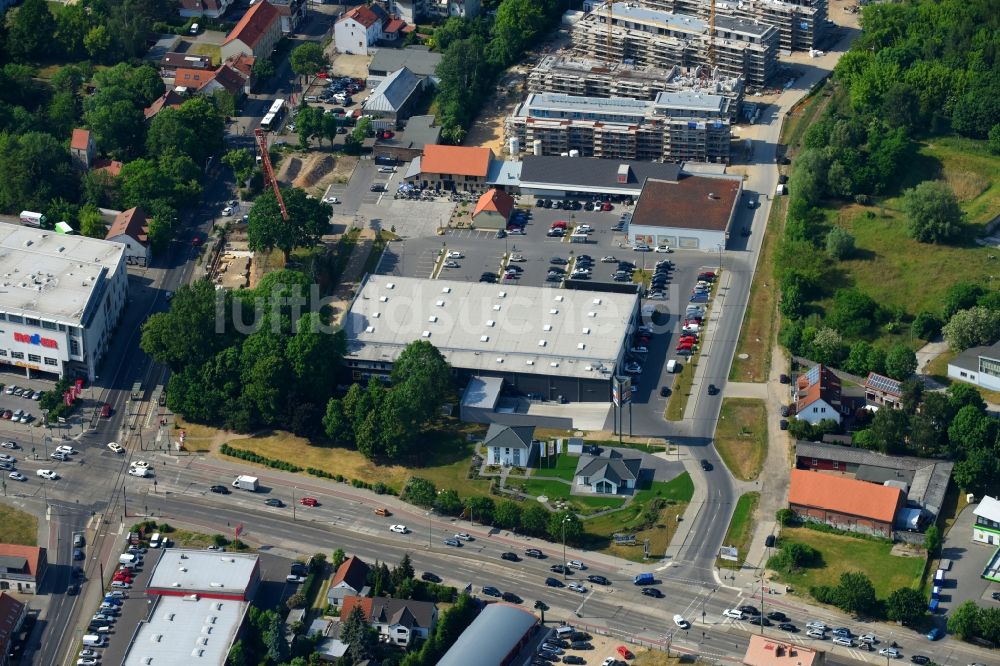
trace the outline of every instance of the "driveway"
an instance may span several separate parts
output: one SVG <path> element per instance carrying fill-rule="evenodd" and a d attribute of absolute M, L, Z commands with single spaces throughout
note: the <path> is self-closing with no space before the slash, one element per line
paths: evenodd
<path fill-rule="evenodd" d="M 950 612 L 966 601 L 971 600 L 983 606 L 998 605 L 990 599 L 990 591 L 1000 590 L 1000 586 L 981 578 L 980 574 L 995 551 L 996 547 L 972 541 L 973 512 L 979 504 L 969 504 L 960 514 L 944 539 L 941 558 L 952 560 L 951 570 L 945 573 L 946 584 L 942 590 L 940 607 L 942 615 Z"/>

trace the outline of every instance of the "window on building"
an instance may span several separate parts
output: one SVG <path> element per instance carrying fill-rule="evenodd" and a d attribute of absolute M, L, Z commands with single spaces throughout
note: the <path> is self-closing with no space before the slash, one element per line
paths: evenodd
<path fill-rule="evenodd" d="M 8 353 L 7 350 L 3 349 L 0 349 L 0 356 L 5 357 L 9 354 Z"/>
<path fill-rule="evenodd" d="M 40 320 L 36 318 L 33 318 L 27 317 L 24 319 L 24 323 L 28 325 L 37 326 L 35 327 L 40 326 Z"/>
<path fill-rule="evenodd" d="M 49 330 L 56 330 L 57 326 L 54 322 L 43 320 L 41 323 L 42 328 Z"/>
<path fill-rule="evenodd" d="M 41 357 L 40 355 L 32 354 L 28 354 L 28 358 L 29 362 L 36 363 L 40 363 L 41 361 Z"/>
<path fill-rule="evenodd" d="M 80 355 L 80 347 L 78 341 L 70 339 L 70 351 L 71 355 Z"/>
<path fill-rule="evenodd" d="M 7 319 L 6 313 L 0 313 L 0 321 L 3 321 Z"/>
<path fill-rule="evenodd" d="M 12 314 L 8 314 L 8 320 L 12 322 L 13 323 L 19 323 L 17 324 L 23 323 L 23 319 L 20 315 Z"/>
<path fill-rule="evenodd" d="M 58 324 L 58 330 L 62 332 L 66 332 L 67 328 L 66 325 L 62 324 Z"/>
<path fill-rule="evenodd" d="M 24 356 L 25 355 L 21 352 L 13 351 L 11 353 L 11 357 L 15 359 L 23 360 Z"/>
<path fill-rule="evenodd" d="M 58 360 L 53 358 L 47 357 L 44 358 L 44 362 L 46 365 L 53 366 L 58 366 Z"/>

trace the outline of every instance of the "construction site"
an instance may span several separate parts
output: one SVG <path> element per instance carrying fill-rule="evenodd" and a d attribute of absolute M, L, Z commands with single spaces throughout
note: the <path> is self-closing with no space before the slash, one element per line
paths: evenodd
<path fill-rule="evenodd" d="M 619 2 L 602 5 L 579 20 L 573 30 L 574 53 L 582 57 L 591 57 L 596 53 L 604 53 L 607 60 L 644 68 L 668 69 L 677 66 L 690 69 L 704 67 L 712 74 L 732 78 L 740 77 L 749 85 L 762 87 L 776 74 L 779 45 L 779 28 L 758 21 L 716 15 L 714 1 L 710 5 L 708 21 L 697 17 L 642 7 L 634 3 Z"/>

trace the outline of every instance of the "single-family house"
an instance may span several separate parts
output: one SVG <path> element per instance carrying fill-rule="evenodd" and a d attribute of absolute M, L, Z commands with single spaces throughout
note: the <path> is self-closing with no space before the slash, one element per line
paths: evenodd
<path fill-rule="evenodd" d="M 903 507 L 905 495 L 901 489 L 893 485 L 880 485 L 815 471 L 796 469 L 791 471 L 789 494 L 789 508 L 801 520 L 827 524 L 839 529 L 891 538 L 896 514 Z"/>
<path fill-rule="evenodd" d="M 145 213 L 139 207 L 134 207 L 118 214 L 109 228 L 105 240 L 121 243 L 126 246 L 125 255 L 126 263 L 132 265 L 147 266 L 151 260 L 151 249 L 148 237 L 149 231 L 149 221 Z"/>
<path fill-rule="evenodd" d="M 411 114 L 420 98 L 420 93 L 423 89 L 423 80 L 407 68 L 403 68 L 391 74 L 378 85 L 363 105 L 364 114 L 371 116 L 391 120 L 398 122 L 407 119 Z"/>
<path fill-rule="evenodd" d="M 795 408 L 795 417 L 815 425 L 824 420 L 833 420 L 840 424 L 842 403 L 840 378 L 831 370 L 820 363 L 798 378 L 798 392 Z"/>
<path fill-rule="evenodd" d="M 216 19 L 220 18 L 229 8 L 233 4 L 233 0 L 180 0 L 179 14 L 183 17 L 206 17 Z"/>
<path fill-rule="evenodd" d="M 423 155 L 413 162 L 406 175 L 406 180 L 419 187 L 452 191 L 464 191 L 481 193 L 488 189 L 487 180 L 491 164 L 496 158 L 491 149 L 480 147 L 430 145 L 425 147 Z"/>
<path fill-rule="evenodd" d="M 973 512 L 975 519 L 972 540 L 990 545 L 1000 545 L 1000 500 L 987 495 L 983 497 Z"/>
<path fill-rule="evenodd" d="M 588 490 L 596 494 L 619 494 L 634 490 L 640 474 L 641 464 L 641 458 L 625 458 L 619 451 L 613 450 L 606 456 L 581 456 L 574 477 L 577 490 Z"/>
<path fill-rule="evenodd" d="M 179 108 L 187 98 L 171 88 L 158 98 L 152 102 L 150 106 L 144 109 L 143 113 L 146 120 L 150 121 L 164 108 Z"/>
<path fill-rule="evenodd" d="M 85 171 L 89 169 L 96 155 L 96 144 L 90 131 L 82 128 L 77 128 L 72 131 L 70 149 L 72 162 L 74 167 L 80 170 Z"/>
<path fill-rule="evenodd" d="M 269 58 L 282 35 L 280 14 L 276 8 L 266 0 L 260 0 L 251 7 L 227 36 L 220 48 L 220 54 L 223 61 L 240 54 L 250 55 L 258 59 Z"/>
<path fill-rule="evenodd" d="M 898 409 L 902 407 L 902 382 L 871 371 L 864 382 L 865 398 L 868 403 L 893 409 Z"/>
<path fill-rule="evenodd" d="M 400 49 L 392 48 L 381 48 L 377 50 L 368 67 L 368 75 L 367 79 L 369 87 L 375 87 L 391 74 L 404 67 L 408 68 L 415 75 L 423 79 L 427 79 L 435 86 L 439 80 L 436 74 L 436 70 L 441 61 L 442 56 L 440 52 L 432 51 L 425 45 L 411 45 Z"/>
<path fill-rule="evenodd" d="M 244 76 L 239 70 L 227 64 L 223 64 L 213 72 L 211 77 L 203 85 L 198 92 L 205 95 L 214 95 L 216 91 L 222 90 L 231 94 L 238 101 L 250 92 L 250 83 L 249 78 Z"/>
<path fill-rule="evenodd" d="M 161 78 L 168 79 L 175 79 L 176 73 L 178 69 L 183 69 L 192 70 L 196 69 L 203 70 L 210 70 L 214 67 L 210 56 L 204 55 L 186 53 L 168 52 L 162 58 L 159 63 Z"/>
<path fill-rule="evenodd" d="M 955 356 L 948 364 L 948 377 L 956 380 L 966 382 L 993 391 L 1000 391 L 1000 342 L 987 346 L 981 346 L 969 348 Z"/>
<path fill-rule="evenodd" d="M 281 30 L 283 34 L 289 34 L 295 32 L 299 25 L 306 15 L 307 5 L 306 0 L 269 0 L 275 7 L 278 11 L 281 23 Z"/>
<path fill-rule="evenodd" d="M 492 188 L 481 195 L 472 213 L 472 220 L 477 228 L 494 229 L 501 229 L 505 228 L 515 205 L 513 197 L 503 190 Z"/>
<path fill-rule="evenodd" d="M 327 594 L 328 605 L 339 606 L 344 598 L 348 596 L 367 596 L 369 589 L 367 582 L 367 577 L 371 568 L 364 561 L 352 555 L 339 566 L 332 579 Z"/>
<path fill-rule="evenodd" d="M 0 544 L 0 591 L 8 590 L 26 594 L 35 594 L 45 574 L 47 566 L 47 558 L 46 549 L 42 547 L 10 544 Z"/>
<path fill-rule="evenodd" d="M 755 634 L 751 634 L 749 643 L 742 662 L 745 666 L 823 666 L 825 662 L 825 651 L 815 649 L 795 643 L 783 641 L 767 636 Z"/>
<path fill-rule="evenodd" d="M 27 614 L 27 605 L 6 592 L 0 592 L 0 666 L 7 666 L 12 663 L 11 659 L 13 644 L 22 627 Z"/>
<path fill-rule="evenodd" d="M 410 647 L 416 638 L 426 639 L 435 626 L 437 619 L 437 609 L 435 604 L 429 602 L 381 597 L 372 598 L 353 596 L 348 596 L 343 599 L 340 618 L 347 618 L 355 606 L 360 607 L 370 625 L 378 631 L 380 639 L 397 646 Z"/>
<path fill-rule="evenodd" d="M 358 5 L 348 11 L 334 24 L 334 38 L 335 46 L 338 52 L 352 54 L 369 55 L 369 49 L 383 38 L 383 27 L 388 21 L 388 17 L 378 5 Z"/>
<path fill-rule="evenodd" d="M 529 466 L 538 443 L 533 440 L 534 426 L 511 426 L 491 423 L 484 440 L 484 445 L 487 451 L 488 464 L 519 467 Z"/>

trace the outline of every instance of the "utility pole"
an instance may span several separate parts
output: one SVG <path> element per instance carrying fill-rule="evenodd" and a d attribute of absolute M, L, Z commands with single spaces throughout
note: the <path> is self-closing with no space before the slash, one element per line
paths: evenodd
<path fill-rule="evenodd" d="M 567 578 L 567 571 L 568 567 L 566 563 L 567 562 L 566 551 L 566 523 L 571 520 L 569 516 L 564 516 L 562 522 L 563 561 L 562 566 L 563 577 L 565 581 Z"/>
<path fill-rule="evenodd" d="M 123 481 L 122 489 L 124 516 L 126 517 L 128 516 L 127 505 L 127 499 L 126 488 Z"/>

